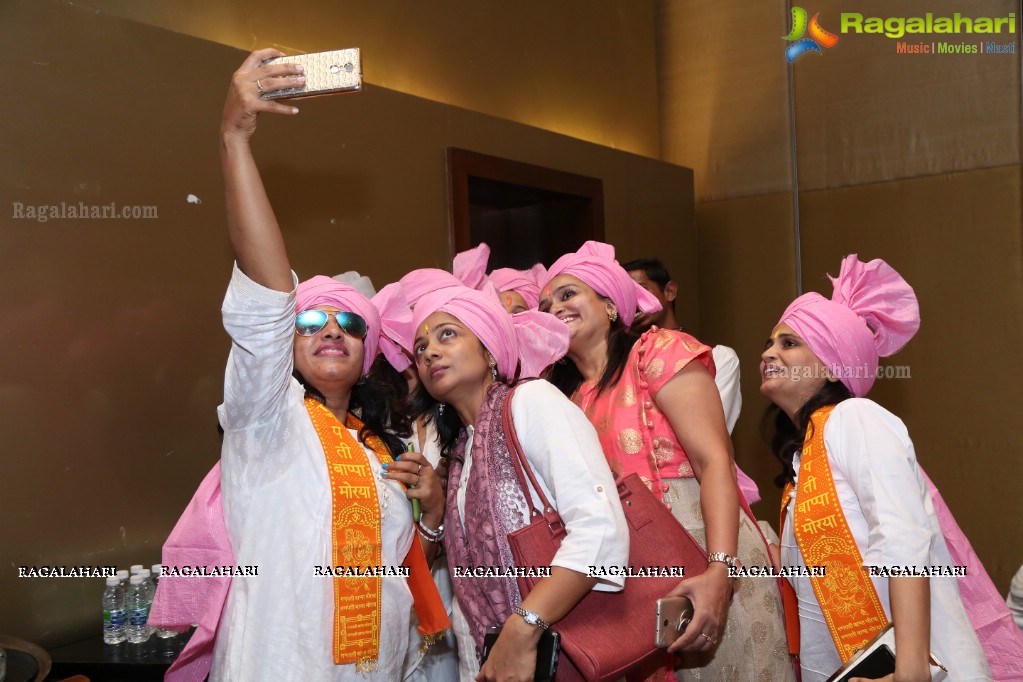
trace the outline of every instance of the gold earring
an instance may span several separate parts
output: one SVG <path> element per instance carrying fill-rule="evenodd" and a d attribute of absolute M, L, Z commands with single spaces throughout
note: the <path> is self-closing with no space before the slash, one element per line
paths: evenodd
<path fill-rule="evenodd" d="M 611 323 L 613 323 L 617 321 L 618 317 L 618 312 L 616 309 L 609 313 L 609 319 Z"/>

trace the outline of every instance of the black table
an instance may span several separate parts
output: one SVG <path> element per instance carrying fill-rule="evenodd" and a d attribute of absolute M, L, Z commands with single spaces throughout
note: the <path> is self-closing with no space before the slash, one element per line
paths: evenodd
<path fill-rule="evenodd" d="M 184 647 L 193 632 L 188 632 L 165 640 L 154 635 L 145 643 L 135 644 L 126 642 L 115 645 L 105 644 L 101 635 L 53 649 L 49 651 L 52 661 L 52 669 L 48 679 L 59 680 L 79 674 L 89 677 L 92 682 L 134 682 L 138 680 L 162 680 L 167 669 Z"/>

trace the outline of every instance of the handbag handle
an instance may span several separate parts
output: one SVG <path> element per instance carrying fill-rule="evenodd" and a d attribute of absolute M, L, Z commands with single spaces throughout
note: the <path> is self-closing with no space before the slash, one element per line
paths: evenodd
<path fill-rule="evenodd" d="M 531 517 L 543 516 L 552 532 L 552 533 L 564 535 L 564 525 L 559 514 L 550 503 L 538 483 L 528 463 L 517 435 L 511 410 L 512 398 L 519 383 L 509 390 L 502 408 L 502 425 L 513 467 L 521 489 L 531 509 Z M 535 507 L 530 489 L 535 491 L 543 506 L 542 512 Z M 529 485 L 525 482 L 528 477 Z"/>

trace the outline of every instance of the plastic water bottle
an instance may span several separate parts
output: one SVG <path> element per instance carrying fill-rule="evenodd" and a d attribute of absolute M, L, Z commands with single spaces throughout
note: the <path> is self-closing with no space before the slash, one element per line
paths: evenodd
<path fill-rule="evenodd" d="M 150 630 L 147 623 L 149 606 L 148 593 L 141 575 L 137 574 L 130 578 L 130 585 L 126 597 L 127 625 L 126 632 L 128 642 L 137 644 L 147 641 L 150 635 Z"/>
<path fill-rule="evenodd" d="M 139 573 L 143 578 L 143 586 L 146 590 L 147 606 L 147 624 L 148 622 L 148 616 L 152 609 L 152 607 L 155 597 L 156 588 L 150 569 L 144 569 Z M 150 635 L 155 634 L 156 628 L 147 625 L 149 628 Z"/>
<path fill-rule="evenodd" d="M 154 633 L 158 638 L 167 639 L 176 637 L 178 633 L 173 631 L 158 627 L 154 628 Z M 158 587 L 162 573 L 162 564 L 154 564 L 151 568 L 152 576 L 151 578 L 156 588 Z"/>
<path fill-rule="evenodd" d="M 117 577 L 106 578 L 106 586 L 102 600 L 104 624 L 103 638 L 105 644 L 116 644 L 124 642 L 127 638 L 126 629 L 125 595 Z"/>

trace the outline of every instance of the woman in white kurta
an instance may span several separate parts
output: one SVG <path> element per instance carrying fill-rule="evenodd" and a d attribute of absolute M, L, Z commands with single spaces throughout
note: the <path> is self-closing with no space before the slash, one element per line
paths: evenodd
<path fill-rule="evenodd" d="M 829 605 L 825 614 L 810 576 L 789 578 L 798 602 L 800 664 L 804 681 L 826 681 L 861 644 L 890 622 L 895 626 L 896 680 L 929 680 L 928 653 L 932 652 L 958 682 L 991 679 L 984 653 L 961 599 L 952 559 L 906 429 L 898 418 L 866 397 L 877 373 L 879 357 L 898 352 L 919 327 L 919 311 L 913 289 L 882 260 L 861 263 L 851 255 L 845 259 L 831 301 L 813 292 L 797 299 L 785 311 L 767 343 L 760 366 L 761 392 L 776 405 L 776 434 L 771 446 L 786 467 L 783 476 L 791 485 L 783 496 L 782 563 L 789 567 L 825 565 L 827 576 L 818 584 Z M 932 577 L 892 576 L 892 568 L 899 572 L 911 567 L 949 574 Z M 870 591 L 876 593 L 882 613 L 875 610 Z M 804 559 L 812 551 L 814 561 Z"/>
<path fill-rule="evenodd" d="M 614 482 L 593 429 L 583 414 L 550 384 L 539 380 L 521 384 L 512 394 L 506 382 L 519 374 L 533 376 L 567 349 L 567 329 L 554 318 L 536 312 L 517 314 L 514 323 L 496 298 L 496 291 L 484 292 L 455 287 L 426 296 L 416 303 L 412 347 L 423 388 L 418 395 L 419 403 L 437 423 L 442 445 L 452 456 L 443 534 L 457 596 L 453 622 L 458 642 L 461 680 L 532 680 L 541 630 L 563 618 L 591 589 L 619 590 L 625 585 L 621 577 L 604 581 L 588 577 L 591 568 L 624 565 L 628 556 L 628 533 Z M 551 564 L 551 576 L 542 579 L 523 599 L 513 577 L 479 578 L 458 575 L 471 555 L 497 567 L 513 564 L 506 535 L 529 522 L 528 504 L 515 483 L 501 414 L 507 399 L 521 448 L 543 491 L 563 519 L 568 532 Z M 503 629 L 481 671 L 478 656 L 486 628 L 503 624 Z"/>
<path fill-rule="evenodd" d="M 400 576 L 334 579 L 330 568 L 340 565 L 397 568 L 420 550 L 403 485 L 381 478 L 387 461 L 403 447 L 399 437 L 387 429 L 401 429 L 402 417 L 390 413 L 386 388 L 368 372 L 377 351 L 383 324 L 395 324 L 352 287 L 321 276 L 298 285 L 249 146 L 259 113 L 294 113 L 292 107 L 259 98 L 259 93 L 302 84 L 295 65 L 261 66 L 264 59 L 281 55 L 275 49 L 253 52 L 234 75 L 224 109 L 221 131 L 221 155 L 226 188 L 228 232 L 237 263 L 223 307 L 224 323 L 233 341 L 219 416 L 225 432 L 221 469 L 224 515 L 236 564 L 256 567 L 257 575 L 234 578 L 216 634 L 211 680 L 401 680 L 413 599 L 410 582 Z M 443 494 L 433 469 L 424 463 L 414 493 L 431 519 L 443 515 Z M 406 302 L 393 308 L 410 320 Z M 350 625 L 368 618 L 371 626 Z M 376 504 L 355 502 L 376 497 Z"/>

